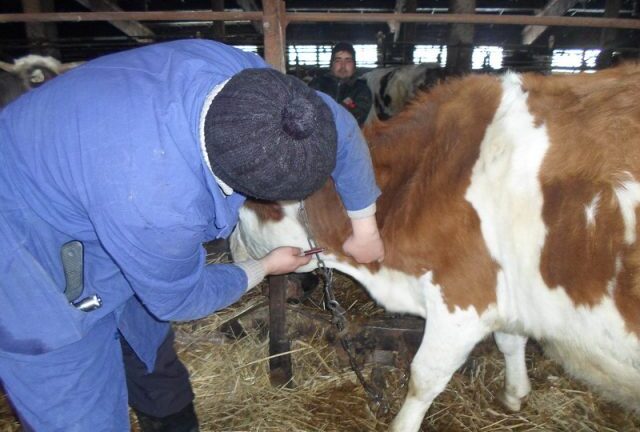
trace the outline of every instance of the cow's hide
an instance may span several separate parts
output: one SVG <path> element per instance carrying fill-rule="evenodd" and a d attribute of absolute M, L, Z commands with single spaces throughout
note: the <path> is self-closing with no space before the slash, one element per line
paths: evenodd
<path fill-rule="evenodd" d="M 359 265 L 342 253 L 341 246 L 351 226 L 331 183 L 305 201 L 311 228 L 319 245 L 327 248 L 323 256 L 327 265 L 350 275 L 362 283 L 376 301 L 390 311 L 409 313 L 427 318 L 423 341 L 412 363 L 408 395 L 391 428 L 395 431 L 417 431 L 427 410 L 478 341 L 493 332 L 506 363 L 505 388 L 501 398 L 510 409 L 517 410 L 530 389 L 523 353 L 528 336 L 540 340 L 567 370 L 624 407 L 640 412 L 640 247 L 638 242 L 640 185 L 640 66 L 630 65 L 593 74 L 545 77 L 531 74 L 475 75 L 449 81 L 418 96 L 408 109 L 386 122 L 377 122 L 363 130 L 371 149 L 377 180 L 383 192 L 377 204 L 377 216 L 387 253 L 383 264 Z M 260 257 L 278 245 L 306 246 L 307 232 L 299 220 L 297 203 L 287 203 L 280 212 L 256 203 L 244 206 L 232 243 L 234 252 Z"/>
<path fill-rule="evenodd" d="M 423 64 L 376 69 L 362 75 L 372 93 L 372 107 L 365 123 L 369 123 L 376 119 L 387 120 L 397 114 L 421 91 L 429 88 L 445 77 L 445 70 L 436 63 L 421 63 Z"/>

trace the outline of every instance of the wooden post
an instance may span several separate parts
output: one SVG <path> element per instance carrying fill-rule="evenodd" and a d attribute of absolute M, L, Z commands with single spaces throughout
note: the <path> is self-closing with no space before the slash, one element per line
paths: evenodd
<path fill-rule="evenodd" d="M 36 47 L 31 49 L 31 53 L 54 57 L 60 59 L 60 50 L 50 45 L 50 40 L 56 40 L 58 35 L 57 31 L 57 27 L 55 23 L 25 23 L 26 33 L 28 38 L 32 44 L 36 44 Z M 24 13 L 29 13 L 54 12 L 53 0 L 22 0 L 22 5 Z"/>
<path fill-rule="evenodd" d="M 600 45 L 602 49 L 596 61 L 597 68 L 601 69 L 612 66 L 613 62 L 613 51 L 618 34 L 617 29 L 610 28 L 601 30 Z M 621 5 L 621 0 L 606 0 L 605 5 L 604 18 L 613 18 L 618 17 Z"/>
<path fill-rule="evenodd" d="M 265 54 L 265 60 L 281 72 L 286 72 L 285 53 L 286 12 L 284 0 L 263 0 L 263 21 Z"/>
<path fill-rule="evenodd" d="M 461 74 L 467 72 L 471 69 L 472 63 L 474 28 L 474 24 L 453 24 L 449 32 L 446 69 L 451 73 L 455 75 Z M 450 12 L 454 14 L 475 14 L 476 0 L 450 0 Z"/>
<path fill-rule="evenodd" d="M 270 356 L 277 356 L 270 359 L 269 363 L 270 369 L 270 380 L 273 385 L 281 385 L 285 384 L 292 385 L 292 371 L 290 354 L 281 354 L 290 351 L 290 342 L 287 337 L 286 330 L 286 292 L 287 280 L 286 276 L 270 276 L 269 281 L 269 350 Z M 263 20 L 265 55 L 265 60 L 283 73 L 287 72 L 284 53 L 286 24 L 285 17 L 285 2 L 280 0 L 263 0 Z"/>
<path fill-rule="evenodd" d="M 270 375 L 270 381 L 272 385 L 277 386 L 287 384 L 290 388 L 292 385 L 292 373 L 291 358 L 290 354 L 281 354 L 290 352 L 290 342 L 287 336 L 286 327 L 286 303 L 287 279 L 286 275 L 269 277 L 269 355 L 274 357 L 269 359 Z"/>
<path fill-rule="evenodd" d="M 220 41 L 224 41 L 225 33 L 224 21 L 212 21 L 212 30 L 211 35 L 213 39 Z M 224 11 L 224 0 L 211 0 L 211 11 Z"/>
<path fill-rule="evenodd" d="M 403 64 L 413 64 L 413 54 L 415 46 L 416 34 L 416 23 L 404 23 L 400 28 L 400 36 Z M 402 12 L 405 13 L 416 13 L 417 9 L 417 0 L 406 0 Z"/>

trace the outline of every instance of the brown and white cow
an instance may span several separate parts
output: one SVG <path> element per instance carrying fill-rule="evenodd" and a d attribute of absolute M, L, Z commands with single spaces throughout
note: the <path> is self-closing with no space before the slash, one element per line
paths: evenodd
<path fill-rule="evenodd" d="M 536 75 L 472 76 L 444 83 L 421 95 L 408 109 L 387 122 L 378 122 L 365 129 L 382 195 L 378 202 L 378 219 L 387 252 L 383 264 L 359 265 L 342 254 L 341 245 L 350 227 L 331 184 L 305 201 L 317 242 L 328 249 L 323 257 L 327 265 L 350 275 L 362 283 L 376 301 L 389 310 L 423 316 L 427 321 L 423 340 L 411 366 L 411 379 L 407 397 L 391 428 L 395 431 L 417 431 L 430 405 L 481 338 L 493 333 L 507 365 L 503 402 L 516 411 L 531 389 L 523 357 L 527 337 L 536 339 L 575 376 L 587 382 L 599 392 L 631 410 L 640 411 L 640 245 L 639 241 L 640 181 L 640 66 L 630 65 L 593 74 L 545 77 Z M 245 206 L 231 245 L 238 255 L 244 250 L 257 258 L 278 245 L 307 246 L 306 233 L 298 218 L 298 203 L 286 203 L 280 216 L 270 219 L 260 206 Z"/>

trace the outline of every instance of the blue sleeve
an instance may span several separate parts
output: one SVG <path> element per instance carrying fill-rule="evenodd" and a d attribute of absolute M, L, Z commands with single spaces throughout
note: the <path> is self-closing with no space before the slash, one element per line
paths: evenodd
<path fill-rule="evenodd" d="M 367 144 L 355 119 L 347 110 L 338 104 L 330 96 L 318 91 L 319 96 L 325 101 L 332 111 L 336 125 L 338 141 L 337 158 L 337 163 L 332 175 L 337 190 L 346 209 L 350 211 L 360 210 L 373 204 L 381 193 L 376 183 L 371 159 Z"/>
<path fill-rule="evenodd" d="M 160 220 L 149 217 L 149 212 L 143 218 L 137 212 L 115 211 L 113 206 L 104 207 L 92 215 L 92 221 L 101 244 L 118 266 L 135 293 L 149 311 L 160 320 L 190 320 L 204 317 L 237 301 L 245 292 L 247 285 L 247 276 L 242 269 L 232 264 L 206 264 L 206 253 L 202 245 L 202 228 L 196 224 L 188 227 L 184 224 L 165 223 L 166 219 Z"/>

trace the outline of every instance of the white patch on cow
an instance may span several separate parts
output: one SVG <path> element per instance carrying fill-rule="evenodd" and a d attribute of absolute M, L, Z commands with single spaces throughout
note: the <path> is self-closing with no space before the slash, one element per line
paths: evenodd
<path fill-rule="evenodd" d="M 602 392 L 627 405 L 637 404 L 640 399 L 640 345 L 637 337 L 626 329 L 624 321 L 610 296 L 603 298 L 602 302 L 594 306 L 576 305 L 563 287 L 547 287 L 540 272 L 540 258 L 547 231 L 542 218 L 543 195 L 538 176 L 543 159 L 550 143 L 545 126 L 535 127 L 534 120 L 527 107 L 527 94 L 523 92 L 517 74 L 507 74 L 504 79 L 502 100 L 481 144 L 480 155 L 474 167 L 466 198 L 476 210 L 481 222 L 481 229 L 489 251 L 500 267 L 497 286 L 498 330 L 532 336 L 541 341 L 559 358 L 568 370 L 599 388 Z M 616 192 L 627 227 L 635 226 L 634 210 L 640 198 L 640 189 L 635 181 L 626 181 Z M 609 292 L 615 289 L 615 277 L 610 283 Z"/>
<path fill-rule="evenodd" d="M 545 286 L 539 271 L 540 255 L 546 237 L 546 228 L 542 219 L 543 194 L 538 179 L 538 173 L 549 144 L 549 139 L 545 125 L 535 127 L 534 118 L 528 110 L 527 94 L 522 91 L 519 74 L 509 73 L 504 76 L 502 86 L 502 98 L 491 124 L 487 127 L 478 159 L 473 169 L 471 182 L 465 197 L 476 210 L 480 219 L 483 236 L 491 255 L 504 271 L 499 272 L 497 293 L 501 317 L 507 325 L 518 320 L 514 318 L 528 314 L 528 306 L 537 294 L 535 288 Z M 540 323 L 539 328 L 547 323 Z"/>
<path fill-rule="evenodd" d="M 597 212 L 601 197 L 601 193 L 597 193 L 589 204 L 585 206 L 585 212 L 586 226 L 589 228 L 595 228 L 596 218 Z"/>
<path fill-rule="evenodd" d="M 640 344 L 637 337 L 629 332 L 611 297 L 606 296 L 601 303 L 594 307 L 581 306 L 577 308 L 565 303 L 564 311 L 565 326 L 559 331 L 541 340 L 545 348 L 545 352 L 562 363 L 569 373 L 593 385 L 602 395 L 640 413 Z"/>
<path fill-rule="evenodd" d="M 625 242 L 629 245 L 634 243 L 636 239 L 636 208 L 640 202 L 640 183 L 634 180 L 630 173 L 625 173 L 629 179 L 621 182 L 620 186 L 614 189 L 614 191 L 619 203 L 620 209 L 625 226 Z"/>
<path fill-rule="evenodd" d="M 464 363 L 473 347 L 491 331 L 484 317 L 494 315 L 494 308 L 490 308 L 480 317 L 473 306 L 463 310 L 456 306 L 452 313 L 443 298 L 441 287 L 432 283 L 432 273 L 428 272 L 418 280 L 423 287 L 425 301 L 429 316 L 426 324 L 422 342 L 411 364 L 411 376 L 407 397 L 401 409 L 391 425 L 391 432 L 410 432 L 419 430 L 424 416 L 435 397 L 443 391 L 455 371 Z"/>
<path fill-rule="evenodd" d="M 291 246 L 305 249 L 309 247 L 308 236 L 298 218 L 299 202 L 283 202 L 284 219 L 277 221 L 260 221 L 254 211 L 246 207 L 241 207 L 239 214 L 239 221 L 238 225 L 232 234 L 231 248 L 234 259 L 242 254 L 247 254 L 254 258 L 261 258 L 277 247 L 284 246 Z M 309 272 L 317 267 L 317 261 L 314 257 L 310 263 L 300 268 L 297 272 Z M 233 249 L 236 247 L 244 247 L 245 251 Z M 233 240 L 234 236 L 239 236 L 239 240 Z"/>
<path fill-rule="evenodd" d="M 377 273 L 371 273 L 366 266 L 353 266 L 345 262 L 337 260 L 333 255 L 327 255 L 324 259 L 326 265 L 351 276 L 362 284 L 376 302 L 390 312 L 401 313 L 406 313 L 426 318 L 427 314 L 425 297 L 427 290 L 417 277 L 409 275 L 399 271 L 383 267 Z"/>
<path fill-rule="evenodd" d="M 607 287 L 607 294 L 611 297 L 613 298 L 615 291 L 616 287 L 616 283 L 617 277 L 622 269 L 622 260 L 619 254 L 616 258 L 615 265 L 615 274 L 613 278 L 608 282 Z"/>

